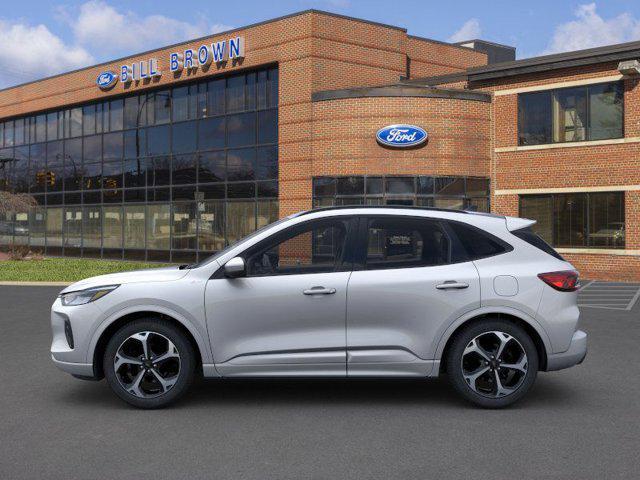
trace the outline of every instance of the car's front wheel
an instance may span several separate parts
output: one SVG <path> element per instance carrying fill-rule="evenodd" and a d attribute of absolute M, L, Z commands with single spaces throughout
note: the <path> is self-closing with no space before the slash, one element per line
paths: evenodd
<path fill-rule="evenodd" d="M 526 331 L 517 325 L 501 319 L 486 319 L 472 324 L 463 330 L 454 338 L 447 355 L 446 362 L 447 373 L 453 386 L 463 397 L 477 405 L 487 408 L 500 408 L 511 404 L 523 397 L 531 388 L 537 375 L 539 358 L 535 345 Z"/>
<path fill-rule="evenodd" d="M 163 407 L 175 401 L 186 392 L 194 379 L 196 362 L 195 351 L 185 334 L 171 323 L 160 319 L 142 319 L 131 322 L 119 329 L 108 342 L 103 361 L 105 376 L 111 388 L 120 398 L 137 407 L 150 409 Z"/>

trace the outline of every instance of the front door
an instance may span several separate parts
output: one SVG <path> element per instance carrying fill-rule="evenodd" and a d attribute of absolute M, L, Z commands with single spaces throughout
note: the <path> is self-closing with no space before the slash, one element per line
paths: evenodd
<path fill-rule="evenodd" d="M 378 216 L 361 219 L 362 250 L 367 252 L 358 260 L 359 266 L 350 277 L 347 310 L 347 367 L 349 376 L 370 375 L 411 375 L 426 376 L 432 374 L 435 347 L 445 327 L 464 313 L 480 306 L 479 274 L 471 261 L 451 263 L 452 240 L 443 224 L 437 220 L 421 217 Z"/>
<path fill-rule="evenodd" d="M 206 291 L 206 313 L 216 367 L 223 376 L 256 375 L 311 375 L 346 376 L 345 333 L 347 286 L 352 269 L 346 254 L 352 220 L 343 216 L 333 219 L 317 220 L 294 226 L 248 250 L 242 254 L 247 266 L 246 276 L 232 279 L 220 278 L 209 280 Z"/>

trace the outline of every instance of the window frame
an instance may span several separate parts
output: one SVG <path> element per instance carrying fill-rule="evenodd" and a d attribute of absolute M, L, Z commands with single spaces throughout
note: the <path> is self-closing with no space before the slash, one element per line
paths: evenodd
<path fill-rule="evenodd" d="M 356 215 L 338 215 L 336 216 L 318 218 L 298 223 L 275 233 L 267 238 L 247 248 L 236 256 L 241 257 L 245 261 L 246 275 L 240 278 L 256 278 L 321 274 L 353 271 L 354 265 L 353 257 L 354 251 L 354 241 L 357 237 L 358 219 Z M 262 274 L 249 274 L 248 269 L 250 258 L 258 254 L 263 253 L 283 242 L 295 237 L 301 233 L 315 229 L 316 227 L 335 223 L 346 223 L 346 229 L 343 252 L 341 257 L 336 263 L 333 270 L 320 272 L 301 272 Z M 223 270 L 225 270 L 223 265 L 212 278 L 224 278 Z"/>
<path fill-rule="evenodd" d="M 591 84 L 579 85 L 528 92 L 517 93 L 516 109 L 517 107 L 517 129 L 516 133 L 517 137 L 517 147 L 549 145 L 560 145 L 570 143 L 604 141 L 625 138 L 626 129 L 625 120 L 626 107 L 625 88 L 623 79 L 614 81 L 605 81 Z M 582 88 L 586 90 L 586 116 L 588 124 L 585 130 L 585 140 L 575 141 L 554 141 L 553 136 L 554 124 L 553 105 L 555 94 L 559 91 Z M 591 95 L 590 91 L 592 87 L 606 85 L 609 84 L 619 86 L 622 94 L 621 127 L 621 136 L 602 138 L 591 140 Z M 551 117 L 550 134 L 550 142 L 544 143 L 521 143 L 521 131 L 522 125 L 520 112 L 521 106 L 521 98 L 527 95 L 540 94 L 548 91 L 549 95 Z"/>

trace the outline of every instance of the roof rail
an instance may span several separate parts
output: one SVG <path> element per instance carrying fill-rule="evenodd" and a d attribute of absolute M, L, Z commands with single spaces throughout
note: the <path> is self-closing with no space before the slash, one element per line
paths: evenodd
<path fill-rule="evenodd" d="M 503 218 L 503 216 L 490 213 L 473 211 L 471 210 L 463 210 L 437 207 L 415 206 L 393 205 L 344 205 L 340 206 L 335 206 L 319 207 L 304 211 L 299 212 L 296 216 L 300 216 L 317 212 L 337 210 L 352 209 L 393 209 L 404 210 L 433 211 L 454 213 L 478 215 Z"/>

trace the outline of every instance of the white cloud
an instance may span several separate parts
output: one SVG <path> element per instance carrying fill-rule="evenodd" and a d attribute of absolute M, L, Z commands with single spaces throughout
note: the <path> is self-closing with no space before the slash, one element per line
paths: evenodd
<path fill-rule="evenodd" d="M 21 23 L 0 20 L 0 88 L 55 74 L 85 66 L 94 62 L 94 58 L 87 50 L 80 46 L 67 44 L 42 24 L 34 26 Z"/>
<path fill-rule="evenodd" d="M 453 43 L 458 42 L 480 38 L 481 34 L 481 29 L 480 24 L 478 20 L 473 18 L 464 23 L 461 28 L 448 38 L 448 41 Z"/>
<path fill-rule="evenodd" d="M 160 15 L 141 16 L 129 11 L 119 11 L 103 0 L 90 0 L 75 8 L 61 7 L 54 8 L 54 19 L 68 27 L 71 39 L 66 41 L 42 24 L 34 26 L 18 21 L 0 20 L 0 88 L 48 76 L 119 57 L 228 30 L 233 27 L 222 24 L 210 24 L 199 15 L 194 16 L 201 19 L 192 23 Z"/>
<path fill-rule="evenodd" d="M 86 46 L 95 52 L 104 55 L 123 55 L 183 41 L 230 29 L 231 27 L 221 24 L 210 24 L 202 19 L 196 22 L 187 22 L 160 15 L 141 16 L 129 11 L 125 12 L 119 11 L 102 0 L 91 0 L 81 5 L 77 17 L 72 15 L 68 12 L 64 15 L 72 30 L 78 43 Z"/>
<path fill-rule="evenodd" d="M 597 12 L 596 2 L 580 5 L 575 12 L 576 19 L 557 26 L 553 36 L 543 54 L 547 54 L 584 49 L 594 47 L 631 41 L 640 39 L 640 20 L 628 13 L 623 13 L 615 17 L 604 19 Z"/>

